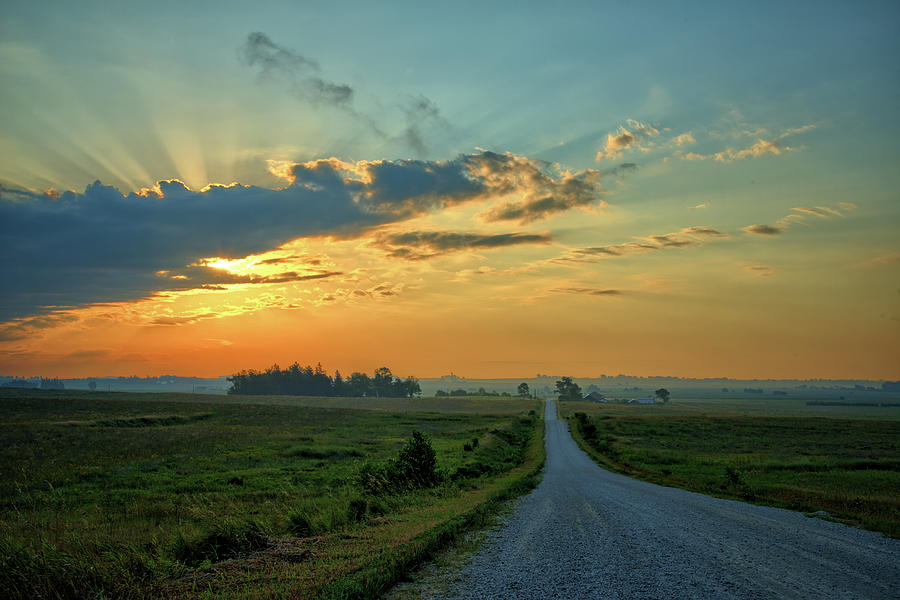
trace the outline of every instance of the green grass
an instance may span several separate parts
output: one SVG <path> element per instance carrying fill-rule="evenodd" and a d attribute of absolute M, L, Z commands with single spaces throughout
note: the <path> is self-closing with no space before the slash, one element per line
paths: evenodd
<path fill-rule="evenodd" d="M 562 413 L 569 417 L 580 411 L 585 417 L 571 420 L 574 436 L 604 466 L 646 480 L 705 493 L 808 512 L 825 511 L 832 518 L 900 538 L 900 420 L 875 418 L 870 414 L 853 419 L 831 416 L 796 416 L 799 407 L 778 406 L 784 416 L 765 416 L 762 410 L 741 412 L 728 404 L 718 413 L 714 404 L 705 401 L 702 414 L 693 406 L 627 407 L 566 403 Z"/>
<path fill-rule="evenodd" d="M 536 401 L 459 399 L 415 400 L 315 399 L 252 397 L 241 403 L 219 396 L 17 391 L 0 393 L 0 595 L 13 598 L 294 597 L 352 594 L 370 596 L 461 530 L 478 524 L 498 501 L 530 484 L 542 459 L 538 415 L 525 415 L 540 408 Z M 373 497 L 355 483 L 364 462 L 378 464 L 393 458 L 414 429 L 426 433 L 435 449 L 443 483 L 431 488 Z M 476 451 L 463 450 L 474 437 L 480 440 Z"/>

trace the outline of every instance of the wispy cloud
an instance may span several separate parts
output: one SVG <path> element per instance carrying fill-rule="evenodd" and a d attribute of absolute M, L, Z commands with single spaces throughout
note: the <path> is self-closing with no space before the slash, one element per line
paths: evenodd
<path fill-rule="evenodd" d="M 354 91 L 349 85 L 330 81 L 323 77 L 319 63 L 315 60 L 304 56 L 293 50 L 277 44 L 262 32 L 254 32 L 249 34 L 245 42 L 239 49 L 239 57 L 243 63 L 258 70 L 258 75 L 261 80 L 281 80 L 298 99 L 313 104 L 327 104 L 351 111 Z"/>
<path fill-rule="evenodd" d="M 759 235 L 770 236 L 782 234 L 784 230 L 783 228 L 771 225 L 759 224 L 754 224 L 742 228 L 742 230 L 748 233 Z"/>
<path fill-rule="evenodd" d="M 776 270 L 772 267 L 766 265 L 756 264 L 743 264 L 742 267 L 745 272 L 756 277 L 767 277 L 775 274 Z"/>
<path fill-rule="evenodd" d="M 469 250 L 484 250 L 523 245 L 544 245 L 553 242 L 553 237 L 550 233 L 530 234 L 525 233 L 483 234 L 463 232 L 428 231 L 412 231 L 379 235 L 372 244 L 385 249 L 390 257 L 411 260 L 419 260 L 431 258 L 450 253 Z"/>
<path fill-rule="evenodd" d="M 21 340 L 29 337 L 42 330 L 54 328 L 62 324 L 74 322 L 78 320 L 76 316 L 64 311 L 60 311 L 53 314 L 42 315 L 34 317 L 24 318 L 17 318 L 0 325 L 0 342 Z"/>
<path fill-rule="evenodd" d="M 827 206 L 805 207 L 799 207 L 791 208 L 792 212 L 779 219 L 773 224 L 755 224 L 747 226 L 741 229 L 746 233 L 763 236 L 774 236 L 782 234 L 790 227 L 797 224 L 807 224 L 808 217 L 815 217 L 821 219 L 828 219 L 834 217 L 844 217 L 845 213 L 857 208 L 856 204 L 842 202 L 837 204 L 842 210 Z"/>
<path fill-rule="evenodd" d="M 425 155 L 427 151 L 422 132 L 423 128 L 430 123 L 446 123 L 440 114 L 438 106 L 430 99 L 421 94 L 412 98 L 406 103 L 402 107 L 406 123 L 403 136 L 408 145 L 419 155 Z"/>
<path fill-rule="evenodd" d="M 572 249 L 562 256 L 553 260 L 554 262 L 585 263 L 597 262 L 612 257 L 628 256 L 641 253 L 704 245 L 705 241 L 711 238 L 729 238 L 729 234 L 704 226 L 691 226 L 676 232 L 638 237 L 638 242 L 628 242 L 612 245 L 583 247 Z"/>
<path fill-rule="evenodd" d="M 288 47 L 276 43 L 264 32 L 251 32 L 238 50 L 240 62 L 257 71 L 258 81 L 283 85 L 297 100 L 312 106 L 329 106 L 341 109 L 363 123 L 381 138 L 397 139 L 403 142 L 418 156 L 426 155 L 427 149 L 424 139 L 424 132 L 428 126 L 437 124 L 448 125 L 435 102 L 421 94 L 415 95 L 401 101 L 394 101 L 405 119 L 405 128 L 397 135 L 387 135 L 385 127 L 370 116 L 356 109 L 353 104 L 356 91 L 349 84 L 332 81 L 324 74 L 319 62 Z"/>
<path fill-rule="evenodd" d="M 596 155 L 596 161 L 619 158 L 622 152 L 631 149 L 645 149 L 644 140 L 658 135 L 661 131 L 656 127 L 630 118 L 625 126 L 620 126 L 616 132 L 608 134 L 603 147 Z"/>
<path fill-rule="evenodd" d="M 815 129 L 816 125 L 805 125 L 800 127 L 791 128 L 774 137 L 765 138 L 760 137 L 750 145 L 737 148 L 728 147 L 723 150 L 706 154 L 695 152 L 685 152 L 678 150 L 671 156 L 686 161 L 700 161 L 711 160 L 717 162 L 732 162 L 738 160 L 750 158 L 758 158 L 770 155 L 776 156 L 797 150 L 797 148 L 787 144 L 784 140 L 789 137 Z M 766 130 L 760 129 L 751 133 L 766 135 Z M 675 144 L 679 147 L 683 144 Z"/>
<path fill-rule="evenodd" d="M 593 296 L 618 296 L 623 294 L 623 291 L 618 289 L 603 289 L 579 287 L 568 287 L 566 288 L 555 288 L 550 290 L 551 292 Z"/>

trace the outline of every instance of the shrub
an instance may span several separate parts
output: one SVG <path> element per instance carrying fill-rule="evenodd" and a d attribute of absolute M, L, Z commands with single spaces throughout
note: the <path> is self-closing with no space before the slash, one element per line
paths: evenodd
<path fill-rule="evenodd" d="M 180 533 L 174 542 L 173 553 L 177 560 L 189 566 L 196 566 L 206 561 L 215 562 L 234 557 L 242 553 L 258 550 L 268 547 L 269 539 L 256 522 L 251 521 L 242 523 L 227 520 L 215 526 L 205 534 L 194 540 L 186 540 Z"/>
<path fill-rule="evenodd" d="M 347 515 L 350 522 L 360 522 L 365 518 L 367 510 L 367 501 L 363 498 L 356 498 L 351 500 L 348 506 Z"/>
<path fill-rule="evenodd" d="M 411 436 L 400 450 L 397 457 L 379 465 L 365 463 L 357 474 L 356 483 L 368 492 L 375 495 L 397 493 L 423 488 L 433 487 L 443 480 L 437 469 L 436 454 L 429 439 L 419 431 L 413 431 Z"/>
<path fill-rule="evenodd" d="M 291 514 L 288 519 L 289 523 L 289 529 L 292 534 L 298 537 L 310 537 L 314 534 L 312 522 L 306 513 L 301 512 Z"/>

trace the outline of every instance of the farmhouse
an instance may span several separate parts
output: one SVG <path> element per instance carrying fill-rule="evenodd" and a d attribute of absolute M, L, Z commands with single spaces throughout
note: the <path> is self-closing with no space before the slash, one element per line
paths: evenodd
<path fill-rule="evenodd" d="M 655 403 L 653 397 L 641 397 L 637 398 L 633 398 L 628 400 L 627 404 L 632 404 L 651 405 Z"/>
<path fill-rule="evenodd" d="M 590 401 L 594 402 L 607 403 L 607 400 L 603 394 L 597 391 L 593 391 L 583 397 L 584 401 Z"/>

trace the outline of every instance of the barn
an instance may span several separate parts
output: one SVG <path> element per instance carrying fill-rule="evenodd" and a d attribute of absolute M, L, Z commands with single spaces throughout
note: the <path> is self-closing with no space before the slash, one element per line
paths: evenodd
<path fill-rule="evenodd" d="M 589 401 L 596 402 L 605 403 L 608 401 L 603 394 L 597 391 L 593 391 L 583 397 L 584 401 Z"/>

